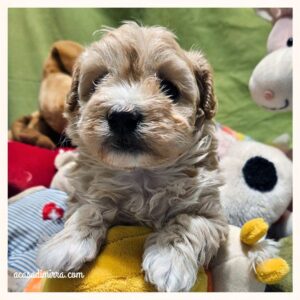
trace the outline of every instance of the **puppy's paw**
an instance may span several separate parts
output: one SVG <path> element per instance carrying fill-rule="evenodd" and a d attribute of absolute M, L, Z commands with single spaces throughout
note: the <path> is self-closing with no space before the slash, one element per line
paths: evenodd
<path fill-rule="evenodd" d="M 62 232 L 60 232 L 47 242 L 42 244 L 38 252 L 37 259 L 37 264 L 42 270 L 61 271 L 65 272 L 72 271 L 76 271 L 80 269 L 84 263 L 93 260 L 96 256 L 99 248 L 96 242 L 93 238 L 79 238 L 74 232 L 74 235 L 64 235 L 62 230 Z"/>
<path fill-rule="evenodd" d="M 164 247 L 155 244 L 145 249 L 142 267 L 145 272 L 145 280 L 155 285 L 158 291 L 163 292 L 179 292 L 190 291 L 194 285 L 197 278 L 197 273 L 198 269 L 197 262 L 185 252 L 186 251 L 169 245 Z"/>

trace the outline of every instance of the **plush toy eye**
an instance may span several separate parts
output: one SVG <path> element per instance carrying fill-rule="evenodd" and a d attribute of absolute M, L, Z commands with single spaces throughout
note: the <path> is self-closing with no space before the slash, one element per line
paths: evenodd
<path fill-rule="evenodd" d="M 293 45 L 293 39 L 291 36 L 287 41 L 287 45 L 288 47 L 292 47 Z"/>
<path fill-rule="evenodd" d="M 173 100 L 174 103 L 177 103 L 179 99 L 180 93 L 177 87 L 171 82 L 165 79 L 162 79 L 160 82 L 160 87 L 162 92 L 166 94 L 169 98 Z"/>

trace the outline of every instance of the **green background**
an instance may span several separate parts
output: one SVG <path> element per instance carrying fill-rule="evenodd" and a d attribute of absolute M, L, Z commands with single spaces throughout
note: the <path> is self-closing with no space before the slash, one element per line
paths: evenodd
<path fill-rule="evenodd" d="M 92 34 L 103 25 L 118 26 L 122 20 L 136 20 L 145 25 L 160 25 L 168 27 L 176 33 L 183 48 L 188 49 L 192 47 L 202 49 L 207 56 L 214 69 L 216 92 L 219 102 L 219 109 L 216 120 L 220 122 L 263 142 L 270 142 L 281 133 L 292 133 L 292 113 L 276 113 L 263 110 L 252 101 L 248 89 L 248 81 L 255 66 L 266 53 L 266 41 L 271 28 L 271 24 L 257 16 L 253 9 L 238 8 L 234 9 L 225 8 L 219 9 L 213 8 L 209 9 L 181 8 L 176 9 L 162 8 L 134 9 L 86 9 L 60 8 L 54 9 L 44 8 L 40 9 L 34 8 L 9 8 L 9 57 L 8 61 L 9 75 L 9 124 L 18 117 L 27 114 L 37 109 L 37 102 L 42 70 L 42 64 L 48 53 L 53 42 L 60 39 L 70 39 L 86 45 L 99 38 L 99 34 Z"/>

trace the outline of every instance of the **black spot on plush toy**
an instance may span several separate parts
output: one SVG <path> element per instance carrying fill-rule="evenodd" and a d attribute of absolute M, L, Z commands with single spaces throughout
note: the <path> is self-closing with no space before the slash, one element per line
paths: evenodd
<path fill-rule="evenodd" d="M 246 161 L 242 170 L 243 175 L 246 183 L 251 188 L 258 191 L 263 192 L 268 192 L 272 190 L 276 185 L 278 179 L 276 169 L 272 162 L 264 158 L 259 156 L 255 156 Z"/>

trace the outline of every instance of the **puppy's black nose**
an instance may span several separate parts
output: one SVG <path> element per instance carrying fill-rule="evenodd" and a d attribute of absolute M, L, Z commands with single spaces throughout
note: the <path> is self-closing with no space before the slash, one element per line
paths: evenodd
<path fill-rule="evenodd" d="M 137 110 L 133 110 L 131 111 L 114 111 L 110 112 L 107 116 L 108 123 L 111 131 L 116 134 L 120 135 L 133 133 L 136 129 L 138 125 L 142 120 L 143 119 L 143 115 Z"/>

